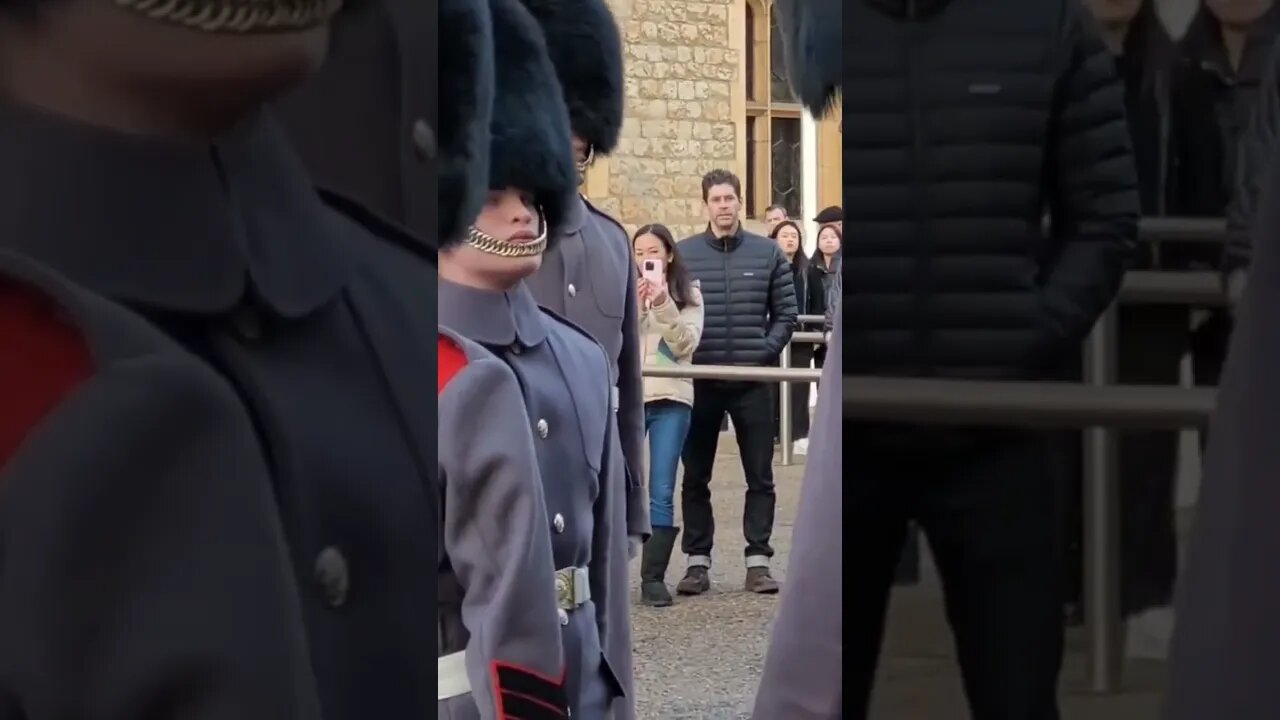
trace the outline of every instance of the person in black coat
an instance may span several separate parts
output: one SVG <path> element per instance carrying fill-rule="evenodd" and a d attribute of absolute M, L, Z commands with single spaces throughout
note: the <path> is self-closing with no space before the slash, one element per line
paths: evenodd
<path fill-rule="evenodd" d="M 844 229 L 857 239 L 844 247 L 843 319 L 845 374 L 1012 380 L 1052 378 L 1065 358 L 1078 357 L 1084 337 L 1115 298 L 1138 230 L 1139 200 L 1121 81 L 1080 0 L 858 0 L 843 5 L 843 133 Z M 909 524 L 916 520 L 929 541 L 944 587 L 970 709 L 974 717 L 1055 720 L 1063 636 L 1060 477 L 1064 449 L 1058 435 L 1014 427 L 963 428 L 845 421 L 844 457 L 857 459 L 858 476 L 845 525 L 853 594 L 845 603 L 848 698 L 845 717 L 865 718 L 878 659 L 889 591 Z"/>
<path fill-rule="evenodd" d="M 790 264 L 797 305 L 797 314 L 802 315 L 822 312 L 813 309 L 815 297 L 812 291 L 809 259 L 804 253 L 801 230 L 798 224 L 789 220 L 783 220 L 772 227 L 769 237 L 775 241 Z M 802 440 L 807 441 L 797 446 L 797 452 L 806 453 L 810 422 L 809 411 L 810 383 L 792 383 L 791 388 L 791 441 L 798 443 Z M 815 348 L 814 344 L 793 342 L 790 346 L 790 367 L 806 369 L 811 367 Z M 779 386 L 774 387 L 774 408 L 775 438 L 780 438 L 780 401 Z"/>
<path fill-rule="evenodd" d="M 1171 160 L 1170 73 L 1174 47 L 1156 13 L 1154 0 L 1101 1 L 1087 2 L 1124 84 L 1127 125 L 1133 145 L 1143 215 L 1154 216 L 1167 214 Z M 1169 604 L 1176 574 L 1177 548 L 1173 509 L 1180 433 L 1168 430 L 1123 430 L 1118 433 L 1118 462 L 1121 509 L 1121 610 L 1126 616 Z M 1190 347 L 1190 310 L 1184 305 L 1118 305 L 1117 382 L 1175 387 L 1180 384 L 1182 359 Z M 1081 434 L 1071 433 L 1073 451 L 1070 463 L 1072 481 L 1067 484 L 1070 561 L 1068 619 L 1073 624 L 1082 620 L 1082 527 Z M 1168 269 L 1160 247 L 1144 242 L 1139 245 L 1127 267 L 1142 270 Z"/>

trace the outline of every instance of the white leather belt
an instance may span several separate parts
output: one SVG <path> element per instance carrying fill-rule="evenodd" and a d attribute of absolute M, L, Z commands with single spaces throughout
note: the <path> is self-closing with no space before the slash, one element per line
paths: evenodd
<path fill-rule="evenodd" d="M 442 701 L 471 693 L 471 689 L 465 663 L 465 650 L 438 658 L 438 701 Z"/>

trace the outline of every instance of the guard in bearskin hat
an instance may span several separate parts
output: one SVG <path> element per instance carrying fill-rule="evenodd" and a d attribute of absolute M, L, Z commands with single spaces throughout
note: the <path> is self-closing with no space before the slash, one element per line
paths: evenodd
<path fill-rule="evenodd" d="M 91 353 L 85 403 L 108 403 L 95 414 L 70 404 L 66 377 L 30 404 L 0 484 L 0 594 L 0 717 L 16 707 L 24 718 L 316 718 L 339 720 L 431 717 L 436 710 L 427 655 L 437 632 L 430 610 L 437 602 L 436 415 L 427 371 L 437 360 L 439 326 L 421 298 L 435 294 L 434 252 L 347 199 L 319 194 L 265 108 L 322 63 L 328 28 L 342 0 L 0 0 L 0 247 L 40 263 L 71 284 L 139 315 L 186 360 L 233 391 L 172 407 L 173 383 L 133 381 L 126 396 L 101 395 L 96 378 L 112 356 Z M 440 36 L 491 53 L 487 7 L 478 0 L 449 0 L 454 10 Z M 285 567 L 262 535 L 263 497 L 269 498 L 289 548 Z M 85 324 L 81 340 L 106 343 L 141 373 L 149 361 L 96 325 Z M 291 666 L 290 619 L 305 628 L 308 667 Z M 17 374 L 0 391 L 0 412 L 14 409 L 8 399 L 37 379 Z M 249 458 L 243 436 L 207 424 L 252 418 Z M 109 545 L 85 523 L 95 509 L 119 536 Z M 74 458 L 102 474 L 97 486 L 75 476 Z M 185 417 L 222 397 L 236 411 Z M 224 483 L 201 494 L 173 495 L 201 483 Z M 55 368 L 86 359 L 80 356 L 49 356 Z M 210 470 L 239 474 L 235 481 L 210 475 Z"/>
<path fill-rule="evenodd" d="M 792 552 L 753 713 L 755 720 L 837 720 L 843 716 L 842 613 L 843 464 L 841 419 L 842 333 L 841 312 L 836 311 L 828 344 L 829 351 L 818 388 L 819 394 L 800 502 L 794 528 Z M 780 0 L 777 7 L 784 38 L 790 81 L 800 99 L 816 117 L 828 112 L 841 91 L 841 5 L 839 0 Z"/>
<path fill-rule="evenodd" d="M 538 272 L 528 282 L 536 300 L 542 305 L 583 327 L 603 346 L 609 358 L 616 410 L 617 434 L 627 471 L 627 523 L 633 555 L 641 542 L 651 534 L 647 493 L 644 486 L 644 446 L 645 428 L 636 272 L 629 237 L 620 224 L 579 194 L 569 208 L 560 236 L 545 256 Z M 604 0 L 523 0 L 544 31 L 569 112 L 579 185 L 595 158 L 613 152 L 619 140 L 624 102 L 622 43 L 616 21 Z M 654 541 L 666 547 L 668 556 L 676 534 L 668 527 Z"/>
<path fill-rule="evenodd" d="M 586 332 L 550 311 L 540 309 L 524 280 L 539 268 L 577 204 L 568 115 L 539 27 L 518 0 L 492 0 L 496 61 L 496 88 L 491 131 L 489 195 L 467 232 L 443 240 L 440 252 L 439 322 L 498 355 L 513 370 L 522 389 L 546 500 L 545 532 L 549 535 L 556 567 L 554 578 L 566 665 L 565 686 L 574 718 L 630 718 L 631 658 L 629 614 L 627 610 L 627 544 L 622 460 L 616 451 L 608 363 L 604 351 Z"/>

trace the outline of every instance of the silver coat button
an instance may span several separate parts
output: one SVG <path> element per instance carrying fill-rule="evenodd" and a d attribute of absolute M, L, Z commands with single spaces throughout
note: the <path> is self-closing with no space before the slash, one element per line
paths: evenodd
<path fill-rule="evenodd" d="M 553 518 L 552 523 L 554 531 L 558 534 L 563 533 L 565 526 L 565 520 L 562 514 L 556 513 Z"/>
<path fill-rule="evenodd" d="M 428 161 L 436 157 L 437 147 L 435 133 L 426 121 L 420 119 L 414 123 L 412 131 L 412 138 L 415 151 L 420 161 Z"/>
<path fill-rule="evenodd" d="M 330 607 L 337 608 L 345 604 L 349 589 L 349 569 L 347 561 L 342 552 L 334 547 L 330 546 L 323 549 L 317 556 L 314 567 L 314 578 L 322 593 L 325 601 Z"/>
<path fill-rule="evenodd" d="M 558 615 L 559 621 L 562 626 L 568 626 L 569 620 L 568 613 L 562 609 L 558 609 Z"/>
<path fill-rule="evenodd" d="M 523 352 L 521 347 L 518 343 L 510 345 L 509 351 L 514 355 L 519 355 Z"/>
<path fill-rule="evenodd" d="M 577 291 L 576 286 L 572 283 L 568 285 L 567 290 L 568 294 L 571 298 L 576 297 Z"/>
<path fill-rule="evenodd" d="M 536 423 L 536 431 L 539 437 L 543 439 L 547 438 L 549 434 L 549 425 L 546 419 L 539 419 Z"/>

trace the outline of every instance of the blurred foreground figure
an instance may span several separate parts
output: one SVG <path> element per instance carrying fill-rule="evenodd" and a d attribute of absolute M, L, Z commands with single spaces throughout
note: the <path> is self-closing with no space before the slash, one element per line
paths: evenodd
<path fill-rule="evenodd" d="M 1280 453 L 1277 449 L 1276 430 L 1280 425 L 1280 338 L 1276 314 L 1280 304 L 1280 246 L 1272 240 L 1280 224 L 1280 170 L 1274 163 L 1263 184 L 1255 220 L 1250 277 L 1236 314 L 1236 324 L 1219 390 L 1217 411 L 1211 425 L 1195 526 L 1177 596 L 1166 719 L 1171 720 L 1272 720 L 1280 715 L 1280 689 L 1275 670 L 1280 661 L 1280 571 L 1276 556 L 1277 539 L 1276 510 L 1280 505 Z"/>
<path fill-rule="evenodd" d="M 352 198 L 381 217 L 398 225 L 433 247 L 438 233 L 456 227 L 457 199 L 439 198 L 437 178 L 458 169 L 449 158 L 466 139 L 467 122 L 487 100 L 481 86 L 471 83 L 475 72 L 444 72 L 442 67 L 459 57 L 474 58 L 465 24 L 461 26 L 449 0 L 434 3 L 427 0 L 348 0 L 333 27 L 327 60 L 316 74 L 273 107 L 316 185 Z"/>
<path fill-rule="evenodd" d="M 837 308 L 832 311 L 832 325 L 806 466 L 802 496 L 794 526 L 792 553 L 753 714 L 756 720 L 838 720 L 843 709 L 842 578 L 843 498 L 841 392 L 842 358 L 842 312 Z M 816 116 L 825 112 L 839 95 L 841 84 L 841 8 L 839 0 L 783 0 L 778 6 L 786 44 L 788 71 L 797 94 Z"/>
<path fill-rule="evenodd" d="M 467 230 L 440 239 L 439 323 L 499 357 L 517 378 L 527 414 L 519 419 L 532 441 L 545 498 L 544 514 L 537 527 L 550 542 L 553 564 L 546 563 L 546 580 L 555 586 L 555 604 L 545 610 L 531 604 L 526 613 L 542 614 L 559 629 L 564 655 L 563 685 L 573 717 L 597 720 L 631 720 L 633 716 L 625 486 L 623 460 L 617 449 L 607 354 L 584 330 L 537 305 L 526 283 L 556 241 L 577 198 L 569 119 L 542 31 L 520 0 L 490 0 L 494 32 L 496 86 L 489 146 L 489 195 Z M 490 442 L 507 444 L 519 438 L 495 435 Z M 513 711 L 512 718 L 533 718 Z"/>
<path fill-rule="evenodd" d="M 0 717 L 13 706 L 24 720 L 229 720 L 418 718 L 434 716 L 429 659 L 435 624 L 438 511 L 435 406 L 429 383 L 440 333 L 434 316 L 435 258 L 420 241 L 384 225 L 352 200 L 319 194 L 264 108 L 319 66 L 340 0 L 205 0 L 157 4 L 139 0 L 0 0 L 0 248 L 33 259 L 88 291 L 127 308 L 181 358 L 174 382 L 135 366 L 157 343 L 115 347 L 122 339 L 85 323 L 84 340 L 123 355 L 125 386 L 118 397 L 90 397 L 60 414 L 59 395 L 39 400 L 0 483 L 0 631 Z M 443 0 L 439 19 L 476 88 L 492 88 L 487 8 L 475 0 Z M 11 412 L 10 396 L 34 383 L 15 373 L 0 394 L 0 412 Z M 472 173 L 464 205 L 475 209 L 483 196 L 483 173 Z M 288 556 L 273 548 L 266 508 L 277 513 Z M 298 625 L 305 627 L 306 667 L 296 656 Z M 469 125 L 487 129 L 489 102 Z"/>
<path fill-rule="evenodd" d="M 835 720 L 841 717 L 843 704 L 842 584 L 843 492 L 841 410 L 841 314 L 837 310 L 822 378 L 806 467 L 802 496 L 794 526 L 792 553 L 753 714 L 754 720 Z"/>
<path fill-rule="evenodd" d="M 159 720 L 311 720 L 320 717 L 295 587 L 266 466 L 248 414 L 224 379 L 132 313 L 28 261 L 0 252 L 0 534 L 0 716 L 6 720 L 119 720 L 147 717 Z"/>

